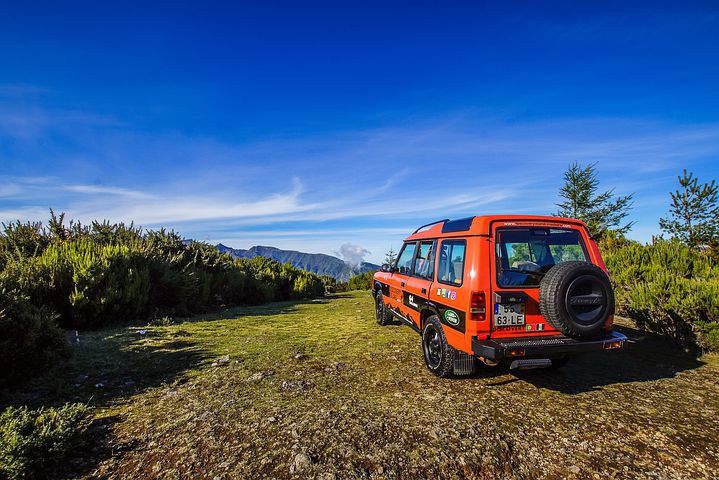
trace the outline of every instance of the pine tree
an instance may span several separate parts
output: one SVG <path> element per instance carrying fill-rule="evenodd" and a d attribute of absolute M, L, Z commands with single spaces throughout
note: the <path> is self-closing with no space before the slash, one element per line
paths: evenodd
<path fill-rule="evenodd" d="M 597 195 L 599 183 L 595 169 L 596 164 L 590 164 L 582 168 L 576 161 L 564 173 L 565 185 L 560 189 L 559 196 L 565 200 L 557 205 L 559 209 L 557 216 L 580 219 L 586 223 L 595 236 L 600 237 L 611 231 L 617 233 L 624 234 L 630 230 L 635 222 L 630 222 L 620 227 L 621 222 L 627 215 L 633 204 L 633 194 L 615 197 L 613 189 L 609 190 Z"/>
<path fill-rule="evenodd" d="M 392 266 L 395 264 L 397 256 L 396 252 L 391 248 L 390 249 L 386 254 L 384 264 Z"/>
<path fill-rule="evenodd" d="M 50 207 L 50 212 L 51 216 L 50 220 L 48 224 L 48 228 L 51 238 L 63 241 L 69 239 L 69 233 L 64 224 L 65 213 L 63 211 L 59 216 L 55 214 L 54 210 Z"/>
<path fill-rule="evenodd" d="M 719 211 L 718 200 L 719 188 L 714 181 L 700 185 L 698 179 L 684 169 L 682 176 L 677 177 L 679 182 L 680 188 L 670 194 L 672 199 L 668 218 L 661 218 L 659 222 L 660 228 L 665 232 L 693 248 L 705 246 L 713 246 L 719 244 Z"/>

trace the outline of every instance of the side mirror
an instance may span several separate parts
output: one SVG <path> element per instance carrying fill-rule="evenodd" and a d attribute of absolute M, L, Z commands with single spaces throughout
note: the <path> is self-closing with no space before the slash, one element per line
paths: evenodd
<path fill-rule="evenodd" d="M 393 268 L 388 264 L 383 264 L 380 269 L 381 272 L 390 273 L 394 272 L 393 271 Z"/>

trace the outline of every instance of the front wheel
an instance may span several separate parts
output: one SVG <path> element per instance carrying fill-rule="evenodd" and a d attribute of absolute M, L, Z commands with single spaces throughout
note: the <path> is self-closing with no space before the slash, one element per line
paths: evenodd
<path fill-rule="evenodd" d="M 390 313 L 387 308 L 383 300 L 383 296 L 381 292 L 378 292 L 376 296 L 375 302 L 376 310 L 376 319 L 377 323 L 381 326 L 386 326 L 390 321 Z"/>
<path fill-rule="evenodd" d="M 436 316 L 430 316 L 426 321 L 422 335 L 422 339 L 424 358 L 427 368 L 435 375 L 445 378 L 451 376 L 453 372 L 454 356 L 454 350 L 448 343 L 444 332 L 438 317 Z"/>

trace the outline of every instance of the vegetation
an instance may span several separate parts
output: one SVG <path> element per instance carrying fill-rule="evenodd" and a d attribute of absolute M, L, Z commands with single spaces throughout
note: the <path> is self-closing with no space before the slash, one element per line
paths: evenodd
<path fill-rule="evenodd" d="M 582 168 L 575 162 L 564 172 L 564 184 L 559 193 L 563 201 L 556 206 L 560 207 L 557 216 L 580 219 L 586 223 L 591 231 L 597 238 L 601 238 L 608 232 L 626 233 L 631 229 L 633 222 L 621 225 L 623 220 L 628 214 L 632 206 L 633 194 L 622 197 L 614 197 L 612 189 L 597 195 L 599 183 L 595 169 L 596 164 L 590 164 Z"/>
<path fill-rule="evenodd" d="M 4 382 L 17 382 L 39 372 L 43 367 L 54 364 L 59 360 L 66 358 L 69 353 L 64 333 L 57 325 L 56 319 L 57 315 L 49 309 L 31 304 L 28 297 L 19 292 L 10 290 L 3 286 L 0 289 L 0 359 L 0 388 Z"/>
<path fill-rule="evenodd" d="M 17 223 L 5 225 L 0 237 L 0 325 L 3 329 L 0 356 L 4 368 L 0 372 L 0 383 L 15 382 L 36 371 L 52 364 L 67 353 L 65 337 L 60 328 L 82 329 L 95 328 L 114 322 L 189 314 L 227 306 L 316 297 L 324 295 L 325 287 L 319 277 L 300 269 L 265 258 L 235 259 L 204 243 L 183 241 L 178 234 L 164 230 L 144 232 L 132 225 L 93 222 L 89 227 L 73 222 L 65 227 L 63 215 L 57 216 L 52 212 L 47 228 L 39 223 Z"/>
<path fill-rule="evenodd" d="M 719 247 L 719 207 L 717 200 L 719 189 L 714 180 L 699 186 L 698 179 L 684 169 L 683 175 L 677 178 L 681 187 L 674 192 L 670 193 L 672 200 L 668 217 L 660 219 L 659 224 L 662 230 L 691 248 L 706 247 Z"/>
<path fill-rule="evenodd" d="M 80 443 L 82 434 L 89 424 L 88 408 L 82 404 L 69 404 L 60 408 L 41 408 L 37 410 L 29 410 L 25 407 L 9 408 L 0 413 L 0 478 L 15 480 L 30 478 L 45 478 L 54 477 L 53 472 L 57 470 L 66 454 Z"/>
<path fill-rule="evenodd" d="M 719 264 L 710 257 L 694 250 L 677 239 L 667 240 L 659 239 L 648 245 L 628 241 L 620 237 L 605 239 L 600 246 L 614 285 L 619 312 L 632 318 L 640 328 L 668 335 L 678 344 L 688 348 L 698 347 L 704 350 L 719 350 Z"/>
<path fill-rule="evenodd" d="M 372 288 L 375 271 L 372 271 L 361 274 L 353 276 L 347 283 L 347 291 L 360 290 L 369 290 Z"/>
<path fill-rule="evenodd" d="M 340 282 L 335 278 L 331 276 L 326 275 L 322 275 L 320 278 L 324 286 L 325 294 L 329 294 L 343 292 L 347 290 L 347 282 Z"/>
<path fill-rule="evenodd" d="M 686 348 L 699 348 L 705 351 L 719 350 L 719 262 L 712 245 L 719 245 L 719 208 L 717 204 L 718 187 L 713 183 L 699 185 L 698 180 L 686 172 L 679 179 L 680 189 L 671 194 L 672 201 L 669 218 L 660 220 L 660 227 L 673 237 L 668 240 L 656 237 L 651 245 L 646 245 L 626 240 L 624 235 L 633 224 L 620 225 L 631 207 L 632 195 L 612 199 L 613 189 L 596 195 L 599 186 L 593 164 L 581 168 L 576 162 L 564 173 L 565 184 L 560 191 L 563 202 L 559 204 L 559 215 L 582 219 L 600 240 L 600 248 L 614 284 L 619 313 L 632 317 L 640 328 L 670 336 L 678 344 Z"/>
<path fill-rule="evenodd" d="M 397 254 L 391 247 L 390 249 L 386 254 L 383 264 L 385 265 L 394 266 L 396 262 L 397 258 Z"/>

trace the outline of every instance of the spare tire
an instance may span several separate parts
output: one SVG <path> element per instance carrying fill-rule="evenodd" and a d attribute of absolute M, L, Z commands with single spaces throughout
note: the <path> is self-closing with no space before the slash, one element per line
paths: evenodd
<path fill-rule="evenodd" d="M 576 338 L 586 338 L 599 334 L 608 317 L 614 313 L 614 293 L 608 276 L 602 269 L 592 263 L 577 261 L 559 263 L 549 270 L 540 283 L 539 302 L 540 311 L 548 323 L 553 327 L 568 336 Z"/>

